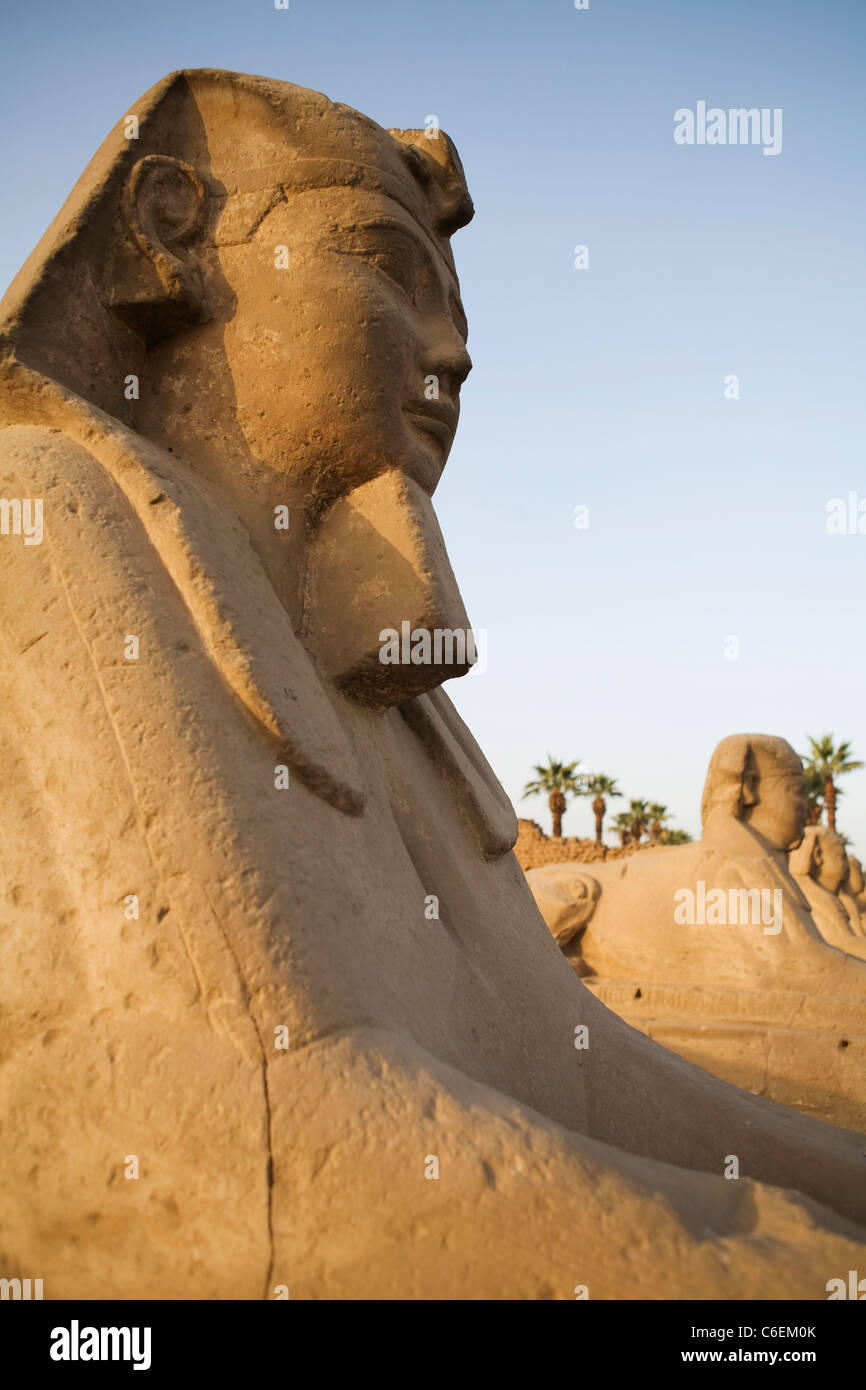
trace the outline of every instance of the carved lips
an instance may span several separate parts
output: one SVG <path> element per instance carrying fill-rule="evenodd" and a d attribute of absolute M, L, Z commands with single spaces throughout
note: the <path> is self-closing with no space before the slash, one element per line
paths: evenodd
<path fill-rule="evenodd" d="M 422 400 L 404 408 L 404 414 L 416 432 L 423 435 L 427 443 L 432 441 L 436 446 L 438 452 L 444 460 L 451 446 L 456 430 L 459 413 L 458 404 L 439 400 Z"/>

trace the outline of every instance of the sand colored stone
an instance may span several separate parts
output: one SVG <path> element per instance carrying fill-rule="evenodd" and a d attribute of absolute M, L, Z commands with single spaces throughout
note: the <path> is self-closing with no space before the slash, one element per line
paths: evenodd
<path fill-rule="evenodd" d="M 723 740 L 712 756 L 702 799 L 702 841 L 588 869 L 600 889 L 588 926 L 565 947 L 575 969 L 589 981 L 594 992 L 636 1026 L 727 1079 L 831 1121 L 857 1128 L 866 1128 L 866 964 L 825 941 L 800 881 L 790 873 L 786 853 L 803 842 L 805 806 L 799 758 L 784 740 L 763 735 L 737 735 Z M 536 869 L 528 877 L 547 924 L 561 919 L 569 866 Z M 575 908 L 585 913 L 588 890 L 583 883 Z M 842 934 L 841 903 L 834 899 L 838 935 Z M 809 877 L 809 887 L 816 895 L 820 886 Z M 851 932 L 844 940 L 859 945 Z"/>
<path fill-rule="evenodd" d="M 4 898 L 0 953 L 3 1276 L 40 1275 L 47 1298 L 291 1298 L 572 1297 L 580 1284 L 594 1297 L 826 1298 L 826 1282 L 866 1259 L 865 1140 L 739 1092 L 631 1030 L 584 988 L 546 930 L 512 851 L 517 826 L 506 798 L 442 689 L 443 665 L 376 667 L 380 631 L 406 622 L 457 628 L 466 620 L 430 500 L 447 456 L 469 358 L 448 238 L 473 212 L 456 152 L 445 134 L 387 130 L 314 92 L 262 79 L 202 70 L 172 75 L 136 102 L 137 140 L 119 122 L 3 301 L 0 317 L 0 465 L 4 497 L 43 499 L 44 539 L 1 538 Z M 728 1154 L 739 1156 L 741 1180 L 722 1178 Z"/>
<path fill-rule="evenodd" d="M 859 859 L 849 853 L 847 857 L 848 863 L 848 876 L 840 889 L 840 896 L 848 914 L 850 926 L 855 935 L 862 940 L 866 940 L 866 894 L 864 894 L 864 879 L 862 865 Z"/>
<path fill-rule="evenodd" d="M 789 869 L 808 902 L 813 920 L 825 942 L 851 955 L 866 961 L 866 942 L 854 931 L 848 909 L 840 896 L 849 876 L 849 862 L 843 841 L 834 831 L 822 826 L 807 826 L 800 846 L 789 854 Z"/>

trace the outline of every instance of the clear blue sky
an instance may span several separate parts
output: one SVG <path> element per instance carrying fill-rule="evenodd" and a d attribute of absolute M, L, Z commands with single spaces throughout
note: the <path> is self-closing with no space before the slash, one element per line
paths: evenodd
<path fill-rule="evenodd" d="M 866 500 L 864 445 L 864 190 L 866 7 L 862 0 L 591 0 L 588 12 L 564 0 L 299 0 L 283 13 L 267 0 L 145 0 L 138 6 L 91 0 L 5 5 L 0 18 L 1 169 L 5 211 L 0 237 L 0 281 L 6 286 L 108 130 L 152 82 L 179 66 L 214 66 L 265 74 L 319 89 L 390 126 L 421 126 L 434 113 L 459 146 L 477 208 L 475 223 L 454 237 L 476 367 L 465 388 L 461 429 L 436 503 L 473 626 L 488 631 L 488 671 L 447 687 L 513 799 L 547 750 L 617 776 L 627 794 L 666 801 L 680 824 L 698 834 L 700 786 L 712 747 L 726 733 L 753 730 L 782 734 L 801 750 L 807 732 L 848 737 L 866 759 L 866 686 L 863 621 L 866 536 L 827 536 L 825 502 L 854 490 Z M 696 104 L 783 108 L 783 150 L 775 159 L 752 147 L 678 147 L 673 140 L 673 111 Z M 839 824 L 866 853 L 866 771 L 846 779 Z M 590 833 L 590 807 L 580 802 L 565 816 L 565 833 Z M 573 268 L 575 244 L 590 246 L 590 269 Z M 724 377 L 739 376 L 741 399 L 723 399 Z M 587 532 L 572 524 L 578 503 L 591 509 Z M 739 637 L 740 659 L 725 660 L 726 636 Z M 549 826 L 543 802 L 517 804 Z"/>

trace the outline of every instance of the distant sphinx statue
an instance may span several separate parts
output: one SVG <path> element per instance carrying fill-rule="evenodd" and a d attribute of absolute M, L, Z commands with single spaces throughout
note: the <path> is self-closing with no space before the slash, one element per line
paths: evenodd
<path fill-rule="evenodd" d="M 866 1126 L 866 1067 L 862 1047 L 849 1044 L 866 1034 L 866 964 L 853 933 L 843 935 L 839 901 L 835 898 L 837 928 L 831 945 L 814 919 L 805 883 L 791 874 L 785 854 L 803 842 L 805 810 L 800 760 L 785 740 L 764 735 L 737 735 L 722 740 L 712 756 L 702 798 L 703 839 L 697 843 L 590 866 L 600 892 L 585 929 L 565 946 L 565 952 L 598 995 L 636 1025 L 727 1078 L 842 1124 Z M 529 883 L 549 924 L 555 886 L 549 869 L 535 870 Z M 817 896 L 818 886 L 810 877 L 808 887 Z M 850 954 L 838 948 L 843 938 Z"/>
<path fill-rule="evenodd" d="M 860 939 L 866 941 L 866 894 L 864 894 L 864 878 L 862 865 L 859 859 L 849 853 L 847 857 L 848 865 L 848 875 L 840 890 L 840 896 L 847 911 L 852 931 Z"/>
<path fill-rule="evenodd" d="M 434 634 L 468 627 L 430 499 L 450 449 L 469 360 L 449 237 L 473 215 L 459 158 L 443 132 L 387 131 L 349 108 L 287 83 L 206 70 L 174 74 L 149 91 L 111 133 L 0 306 L 0 470 L 14 529 L 0 537 L 4 888 L 0 1005 L 5 1026 L 0 1088 L 2 1277 L 44 1275 L 45 1298 L 571 1298 L 580 1284 L 594 1297 L 824 1297 L 828 1272 L 861 1266 L 866 1255 L 866 1158 L 862 1139 L 739 1092 L 630 1030 L 582 986 L 546 931 L 513 854 L 515 815 L 441 685 L 470 666 L 468 644 L 437 647 Z M 741 1182 L 721 1177 L 729 1153 L 739 1155 Z"/>
<path fill-rule="evenodd" d="M 809 904 L 812 917 L 823 938 L 828 944 L 866 961 L 866 941 L 854 931 L 848 909 L 841 896 L 841 891 L 847 884 L 850 871 L 849 861 L 842 838 L 829 828 L 821 826 L 807 826 L 800 846 L 789 854 L 789 868 Z"/>
<path fill-rule="evenodd" d="M 527 871 L 526 878 L 541 908 L 546 923 L 556 943 L 563 951 L 580 938 L 595 910 L 601 891 L 598 881 L 589 871 L 582 871 L 576 863 L 563 862 Z"/>

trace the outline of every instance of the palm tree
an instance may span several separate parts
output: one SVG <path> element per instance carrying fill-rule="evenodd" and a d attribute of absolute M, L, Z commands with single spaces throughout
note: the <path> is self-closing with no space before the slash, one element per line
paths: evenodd
<path fill-rule="evenodd" d="M 642 799 L 631 799 L 629 808 L 631 819 L 631 832 L 634 843 L 640 843 L 641 837 L 645 829 L 649 815 L 649 807 L 646 801 Z"/>
<path fill-rule="evenodd" d="M 632 817 L 630 812 L 620 812 L 614 817 L 610 827 L 614 832 L 619 834 L 621 846 L 625 847 L 627 844 L 632 831 Z"/>
<path fill-rule="evenodd" d="M 547 765 L 535 765 L 534 770 L 537 776 L 526 784 L 523 793 L 523 798 L 537 794 L 549 793 L 549 805 L 553 825 L 552 834 L 559 839 L 562 835 L 562 817 L 566 809 L 566 795 L 580 795 L 580 788 L 575 777 L 575 770 L 580 760 L 576 759 L 567 765 L 555 760 L 549 753 Z"/>
<path fill-rule="evenodd" d="M 669 820 L 670 816 L 665 805 L 653 802 L 648 805 L 647 812 L 650 819 L 650 836 L 652 844 L 657 844 L 663 827 L 664 822 Z"/>
<path fill-rule="evenodd" d="M 803 760 L 807 767 L 815 769 L 824 779 L 824 799 L 827 815 L 827 823 L 830 829 L 835 830 L 835 819 L 837 790 L 834 779 L 840 775 L 863 768 L 864 764 L 851 756 L 850 741 L 845 741 L 834 747 L 833 734 L 824 734 L 819 741 L 809 736 L 810 752 Z"/>
<path fill-rule="evenodd" d="M 692 842 L 692 836 L 684 829 L 663 829 L 661 836 L 662 842 L 666 845 L 682 845 Z"/>
<path fill-rule="evenodd" d="M 605 797 L 617 799 L 623 796 L 615 780 L 604 774 L 597 773 L 591 775 L 584 784 L 584 795 L 593 796 L 592 808 L 595 818 L 595 838 L 596 844 L 602 844 L 603 826 L 603 821 L 606 810 Z"/>
<path fill-rule="evenodd" d="M 811 764 L 805 763 L 803 771 L 805 792 L 807 804 L 807 811 L 806 824 L 811 825 L 819 825 L 824 807 L 822 800 L 824 792 L 825 780 L 819 769 Z"/>

